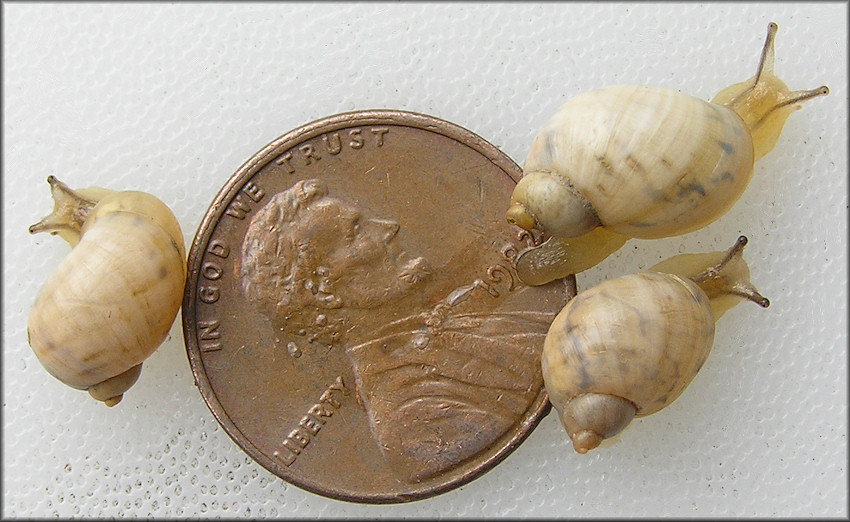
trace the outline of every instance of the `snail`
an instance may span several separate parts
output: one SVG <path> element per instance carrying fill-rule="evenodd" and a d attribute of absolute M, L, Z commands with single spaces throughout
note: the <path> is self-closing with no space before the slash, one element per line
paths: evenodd
<path fill-rule="evenodd" d="M 113 407 L 140 376 L 142 362 L 165 340 L 180 307 L 186 275 L 186 258 L 182 232 L 174 215 L 166 205 L 150 194 L 134 191 L 114 191 L 96 187 L 74 190 L 50 175 L 47 180 L 54 200 L 53 212 L 29 228 L 30 233 L 47 232 L 65 239 L 73 248 L 39 289 L 29 313 L 27 327 L 28 342 L 43 367 L 61 382 L 74 388 L 87 390 L 92 397 Z"/>
<path fill-rule="evenodd" d="M 532 142 L 524 167 L 524 176 L 515 187 L 506 216 L 509 223 L 550 236 L 543 244 L 522 251 L 515 261 L 519 276 L 526 284 L 537 285 L 591 268 L 623 245 L 629 238 L 656 239 L 692 232 L 718 219 L 737 201 L 752 177 L 754 163 L 773 148 L 788 117 L 805 101 L 830 92 L 825 85 L 813 90 L 790 91 L 774 73 L 774 40 L 778 25 L 770 23 L 756 74 L 748 80 L 723 89 L 709 102 L 668 89 L 644 86 L 617 86 L 601 88 L 576 96 L 560 107 Z"/>
<path fill-rule="evenodd" d="M 766 307 L 770 304 L 749 282 L 749 269 L 741 254 L 748 238 L 741 236 L 730 250 L 701 254 L 682 254 L 661 262 L 646 271 L 627 275 L 605 281 L 580 293 L 568 303 L 553 320 L 544 342 L 542 369 L 546 391 L 577 452 L 582 454 L 622 431 L 634 418 L 653 414 L 673 402 L 691 382 L 705 361 L 712 347 L 716 320 L 745 298 Z"/>

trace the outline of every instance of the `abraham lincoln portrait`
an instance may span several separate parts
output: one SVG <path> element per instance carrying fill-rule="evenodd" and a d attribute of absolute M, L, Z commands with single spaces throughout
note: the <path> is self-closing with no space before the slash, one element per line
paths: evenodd
<path fill-rule="evenodd" d="M 244 295 L 281 331 L 343 350 L 354 369 L 356 392 L 368 418 L 374 439 L 388 465 L 398 479 L 413 483 L 432 477 L 480 453 L 519 422 L 543 386 L 539 361 L 543 338 L 554 315 L 507 304 L 507 299 L 529 289 L 520 285 L 509 292 L 496 292 L 482 277 L 458 285 L 436 271 L 430 260 L 402 248 L 397 240 L 401 227 L 395 220 L 371 215 L 366 209 L 331 194 L 323 181 L 308 178 L 277 194 L 253 216 L 242 245 L 239 269 Z"/>

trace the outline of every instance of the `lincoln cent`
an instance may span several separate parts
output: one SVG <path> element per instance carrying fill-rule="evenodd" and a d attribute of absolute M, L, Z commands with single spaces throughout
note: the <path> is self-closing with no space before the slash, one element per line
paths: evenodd
<path fill-rule="evenodd" d="M 329 497 L 356 502 L 385 503 L 417 500 L 458 487 L 495 466 L 523 441 L 549 410 L 540 368 L 543 339 L 553 318 L 575 291 L 574 279 L 528 288 L 517 277 L 511 261 L 534 239 L 504 221 L 503 210 L 522 171 L 509 157 L 470 131 L 430 116 L 400 111 L 361 111 L 328 117 L 295 130 L 272 142 L 241 166 L 220 191 L 204 216 L 191 246 L 183 309 L 183 325 L 188 357 L 198 387 L 210 410 L 235 443 L 266 469 L 298 487 Z"/>

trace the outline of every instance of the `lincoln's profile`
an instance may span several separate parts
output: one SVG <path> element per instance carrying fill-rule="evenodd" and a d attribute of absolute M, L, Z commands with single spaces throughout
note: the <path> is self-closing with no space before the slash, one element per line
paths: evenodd
<path fill-rule="evenodd" d="M 506 291 L 500 294 L 479 278 L 464 284 L 446 284 L 425 258 L 405 252 L 396 241 L 399 223 L 370 216 L 363 209 L 330 195 L 323 181 L 305 179 L 275 196 L 253 216 L 242 246 L 240 272 L 244 293 L 283 333 L 305 336 L 314 342 L 342 347 L 353 365 L 360 402 L 364 405 L 375 439 L 386 461 L 399 478 L 413 483 L 445 470 L 484 450 L 518 422 L 540 390 L 539 349 L 553 314 L 533 312 L 504 305 Z M 526 290 L 523 286 L 510 294 Z"/>

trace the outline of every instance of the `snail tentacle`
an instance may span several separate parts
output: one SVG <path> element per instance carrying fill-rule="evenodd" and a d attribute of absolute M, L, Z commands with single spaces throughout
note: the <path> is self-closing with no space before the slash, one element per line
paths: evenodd
<path fill-rule="evenodd" d="M 54 235 L 58 235 L 67 241 L 73 247 L 79 242 L 81 229 L 90 211 L 97 203 L 97 199 L 84 197 L 81 193 L 72 189 L 52 175 L 47 177 L 54 203 L 54 207 L 51 213 L 29 227 L 28 231 L 32 234 L 45 232 Z"/>

